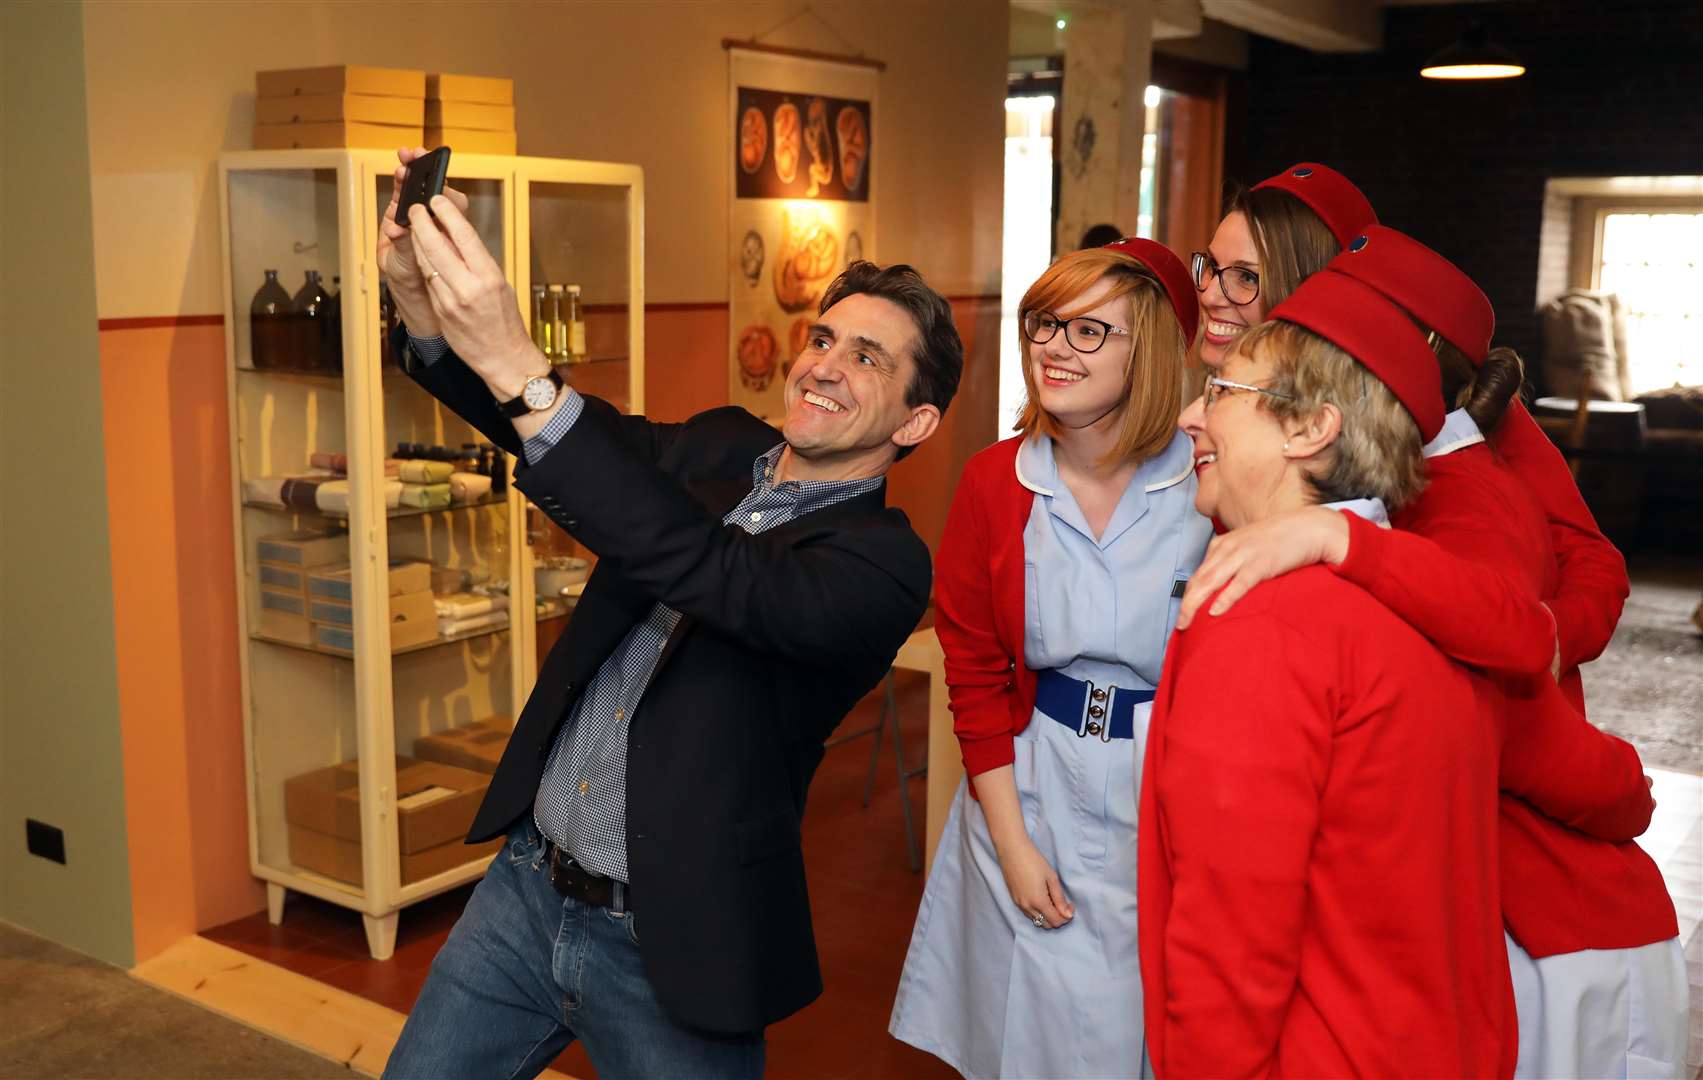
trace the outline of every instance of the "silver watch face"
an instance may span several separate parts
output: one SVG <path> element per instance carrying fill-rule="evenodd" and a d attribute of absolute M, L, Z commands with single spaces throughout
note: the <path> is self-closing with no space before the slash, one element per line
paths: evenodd
<path fill-rule="evenodd" d="M 540 376 L 528 380 L 523 389 L 522 396 L 527 406 L 532 410 L 537 411 L 549 408 L 554 402 L 557 395 L 557 386 L 548 376 Z"/>

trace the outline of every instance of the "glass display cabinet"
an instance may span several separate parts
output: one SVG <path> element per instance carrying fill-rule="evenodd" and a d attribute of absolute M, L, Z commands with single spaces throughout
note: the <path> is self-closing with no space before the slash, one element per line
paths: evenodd
<path fill-rule="evenodd" d="M 395 155 L 366 149 L 233 152 L 220 158 L 231 447 L 251 870 L 267 884 L 269 918 L 281 923 L 289 889 L 360 910 L 374 958 L 391 956 L 400 908 L 481 877 L 498 842 L 469 847 L 462 842 L 544 653 L 565 627 L 592 560 L 508 484 L 513 463 L 400 371 L 386 339 L 395 318 L 374 261 L 377 221 L 390 199 Z M 643 411 L 643 178 L 638 166 L 468 154 L 453 156 L 449 183 L 470 197 L 469 218 L 509 278 L 532 332 L 571 384 L 629 411 Z"/>

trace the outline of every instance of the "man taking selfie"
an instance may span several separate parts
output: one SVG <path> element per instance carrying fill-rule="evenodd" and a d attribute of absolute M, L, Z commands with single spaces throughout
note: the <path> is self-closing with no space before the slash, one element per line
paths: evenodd
<path fill-rule="evenodd" d="M 800 818 L 825 739 L 858 700 L 878 684 L 925 610 L 930 588 L 929 554 L 901 511 L 884 506 L 885 472 L 935 430 L 960 381 L 963 351 L 946 302 L 910 267 L 855 263 L 833 282 L 786 382 L 781 433 L 740 408 L 713 409 L 679 424 L 652 423 L 573 390 L 532 343 L 510 286 L 464 215 L 466 198 L 451 189 L 396 221 L 397 198 L 381 219 L 377 259 L 404 325 L 393 340 L 411 377 L 519 461 L 514 486 L 600 559 L 563 636 L 547 657 L 467 839 L 508 838 L 438 955 L 386 1069 L 385 1077 L 533 1077 L 578 1038 L 601 1076 L 757 1077 L 763 1073 L 764 1027 L 800 1009 L 821 993 L 800 842 Z M 397 186 L 421 151 L 402 151 Z"/>

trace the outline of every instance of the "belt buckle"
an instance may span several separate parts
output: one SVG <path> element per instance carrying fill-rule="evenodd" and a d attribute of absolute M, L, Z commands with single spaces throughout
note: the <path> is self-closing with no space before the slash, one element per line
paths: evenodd
<path fill-rule="evenodd" d="M 1083 712 L 1078 728 L 1078 738 L 1095 737 L 1107 745 L 1111 740 L 1111 706 L 1117 690 L 1116 686 L 1098 687 L 1090 680 L 1082 680 L 1087 688 L 1083 705 Z"/>

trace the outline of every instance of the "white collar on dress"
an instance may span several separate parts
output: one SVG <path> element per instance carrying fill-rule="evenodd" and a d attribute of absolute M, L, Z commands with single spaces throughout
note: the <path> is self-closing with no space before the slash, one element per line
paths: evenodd
<path fill-rule="evenodd" d="M 1382 528 L 1391 528 L 1386 507 L 1382 499 L 1376 497 L 1367 499 L 1356 499 L 1344 500 L 1322 504 L 1326 508 L 1352 513 Z"/>
<path fill-rule="evenodd" d="M 1044 435 L 1038 434 L 1021 442 L 1015 460 L 1015 473 L 1019 484 L 1037 494 L 1052 498 L 1058 474 L 1052 440 Z M 1179 430 L 1165 449 L 1141 465 L 1138 475 L 1144 478 L 1149 475 L 1175 470 L 1174 475 L 1158 476 L 1142 485 L 1144 492 L 1151 494 L 1174 486 L 1192 475 L 1194 467 L 1191 443 Z"/>
<path fill-rule="evenodd" d="M 1486 441 L 1481 431 L 1465 409 L 1457 409 L 1448 413 L 1439 434 L 1423 447 L 1422 453 L 1424 458 L 1439 457 Z"/>

